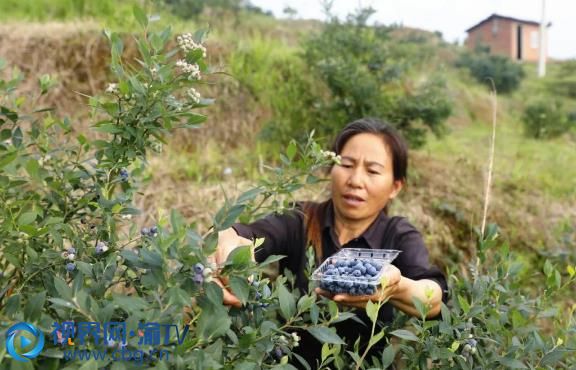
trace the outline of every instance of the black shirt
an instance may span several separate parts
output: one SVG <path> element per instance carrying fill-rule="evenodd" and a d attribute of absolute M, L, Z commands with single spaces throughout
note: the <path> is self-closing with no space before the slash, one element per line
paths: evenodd
<path fill-rule="evenodd" d="M 414 280 L 429 279 L 436 281 L 440 286 L 443 292 L 443 302 L 447 301 L 447 284 L 443 273 L 436 267 L 430 265 L 428 251 L 418 230 L 403 217 L 389 217 L 382 211 L 363 234 L 341 246 L 336 235 L 334 223 L 334 211 L 332 202 L 328 201 L 322 224 L 322 236 L 323 258 L 328 258 L 342 248 L 396 249 L 401 251 L 398 257 L 392 262 L 400 271 L 403 276 Z M 308 284 L 305 274 L 307 260 L 306 256 L 307 238 L 303 210 L 298 205 L 295 209 L 284 214 L 271 214 L 248 225 L 236 224 L 232 226 L 240 236 L 250 239 L 257 238 L 265 238 L 263 244 L 255 250 L 255 258 L 257 262 L 261 262 L 271 255 L 283 255 L 288 256 L 280 261 L 280 272 L 287 268 L 296 276 L 296 283 L 301 290 L 307 290 Z M 350 320 L 342 322 L 337 329 L 340 334 L 353 342 L 359 336 L 369 335 L 369 321 L 364 310 L 355 310 L 356 315 L 366 323 L 366 333 L 359 329 L 358 324 Z M 379 318 L 380 322 L 391 322 L 393 318 L 393 308 L 391 303 L 386 303 L 380 310 Z"/>
<path fill-rule="evenodd" d="M 341 246 L 336 235 L 334 224 L 334 209 L 331 201 L 329 201 L 322 225 L 323 259 L 335 254 L 340 248 L 396 249 L 402 251 L 392 264 L 398 268 L 403 276 L 414 280 L 429 279 L 436 281 L 445 293 L 447 289 L 445 277 L 439 269 L 430 265 L 428 251 L 418 230 L 403 217 L 389 217 L 382 211 L 364 233 L 358 237 Z M 233 227 L 240 236 L 250 239 L 257 238 L 264 238 L 263 244 L 255 250 L 255 258 L 257 262 L 261 262 L 271 255 L 284 255 L 288 257 L 280 261 L 280 272 L 287 268 L 293 272 L 297 278 L 297 283 L 300 288 L 307 289 L 307 283 L 304 273 L 306 265 L 306 247 L 307 239 L 303 213 L 300 207 L 283 214 L 273 214 L 247 225 L 234 223 Z"/>

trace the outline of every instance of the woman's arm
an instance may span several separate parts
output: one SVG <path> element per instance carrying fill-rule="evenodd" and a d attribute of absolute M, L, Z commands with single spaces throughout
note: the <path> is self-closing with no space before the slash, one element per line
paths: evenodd
<path fill-rule="evenodd" d="M 394 293 L 390 295 L 390 302 L 396 307 L 406 313 L 415 316 L 420 316 L 412 301 L 413 297 L 417 298 L 426 305 L 428 309 L 427 318 L 434 317 L 440 313 L 442 298 L 442 291 L 440 286 L 436 281 L 428 279 L 414 280 L 402 276 Z"/>
<path fill-rule="evenodd" d="M 386 272 L 387 277 L 386 279 L 387 283 L 386 287 L 378 289 L 373 295 L 367 295 L 357 296 L 345 294 L 332 294 L 318 288 L 316 291 L 320 294 L 328 297 L 339 303 L 360 308 L 365 308 L 366 304 L 369 300 L 375 302 L 383 300 L 388 300 L 397 308 L 410 315 L 420 316 L 411 298 L 415 297 L 424 303 L 428 308 L 427 318 L 436 316 L 440 311 L 442 299 L 442 291 L 440 285 L 435 281 L 428 279 L 415 280 L 402 276 L 399 269 L 391 264 Z"/>

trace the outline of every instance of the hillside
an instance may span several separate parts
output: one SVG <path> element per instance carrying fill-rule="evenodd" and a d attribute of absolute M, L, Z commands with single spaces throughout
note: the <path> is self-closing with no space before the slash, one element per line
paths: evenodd
<path fill-rule="evenodd" d="M 317 23 L 272 20 L 256 17 L 257 22 L 244 22 L 236 39 L 229 33 L 228 22 L 222 21 L 208 41 L 211 63 L 232 75 L 217 78 L 209 90 L 219 101 L 206 111 L 210 119 L 202 129 L 174 137 L 161 155 L 154 158 L 150 169 L 155 175 L 140 201 L 146 210 L 152 203 L 161 209 L 176 204 L 190 220 L 205 222 L 212 209 L 223 200 L 220 185 L 230 192 L 236 192 L 258 175 L 263 161 L 274 158 L 267 143 L 256 139 L 257 131 L 275 115 L 266 94 L 272 93 L 270 82 L 258 79 L 273 78 L 274 59 L 292 60 L 299 52 L 298 40 L 311 30 L 320 27 Z M 413 151 L 409 186 L 394 208 L 397 213 L 406 215 L 421 227 L 437 259 L 444 262 L 447 253 L 452 261 L 462 261 L 475 237 L 474 231 L 481 221 L 484 180 L 488 155 L 492 111 L 489 93 L 464 73 L 449 66 L 457 51 L 453 46 L 437 43 L 435 47 L 448 80 L 448 89 L 454 108 L 447 122 L 448 133 L 440 138 L 430 134 L 425 147 Z M 500 226 L 512 246 L 548 254 L 573 254 L 576 216 L 576 167 L 570 165 L 576 161 L 574 133 L 551 141 L 538 141 L 523 137 L 520 119 L 523 104 L 522 90 L 511 96 L 498 95 L 498 124 L 496 146 L 496 169 L 489 218 Z M 45 100 L 45 105 L 56 106 L 61 114 L 74 117 L 78 131 L 90 133 L 85 123 L 88 116 L 84 97 L 76 93 L 94 95 L 103 90 L 107 82 L 108 46 L 100 35 L 97 23 L 14 23 L 0 27 L 0 56 L 32 78 L 47 73 L 56 74 L 59 86 Z M 249 49 L 265 53 L 256 73 L 236 67 L 238 51 Z M 433 35 L 414 30 L 398 29 L 397 35 L 419 35 L 434 40 Z M 127 41 L 127 56 L 134 55 L 134 46 Z M 232 168 L 232 176 L 222 176 L 225 167 Z M 154 218 L 157 210 L 148 209 L 147 217 Z M 529 86 L 534 78 L 530 75 L 523 83 Z M 250 92 L 259 83 L 263 90 Z M 252 86 L 242 83 L 248 77 Z M 253 73 L 249 77 L 236 74 Z"/>

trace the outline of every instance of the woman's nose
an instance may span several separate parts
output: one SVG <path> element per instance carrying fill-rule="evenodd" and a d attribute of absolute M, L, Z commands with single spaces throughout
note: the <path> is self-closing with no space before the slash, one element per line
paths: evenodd
<path fill-rule="evenodd" d="M 347 185 L 353 187 L 361 187 L 363 183 L 363 177 L 361 171 L 357 169 L 354 169 L 350 174 L 347 181 Z"/>

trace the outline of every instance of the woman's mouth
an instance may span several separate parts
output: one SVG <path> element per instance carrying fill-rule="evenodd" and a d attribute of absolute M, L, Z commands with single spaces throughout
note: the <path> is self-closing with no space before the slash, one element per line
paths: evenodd
<path fill-rule="evenodd" d="M 344 203 L 348 205 L 353 207 L 357 207 L 363 204 L 365 201 L 363 198 L 352 194 L 344 194 L 342 197 L 344 201 Z"/>

